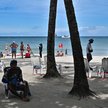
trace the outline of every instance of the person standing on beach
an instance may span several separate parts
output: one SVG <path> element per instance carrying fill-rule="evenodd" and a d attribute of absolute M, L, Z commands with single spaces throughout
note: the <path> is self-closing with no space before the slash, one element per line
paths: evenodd
<path fill-rule="evenodd" d="M 31 49 L 29 44 L 27 44 L 27 52 L 30 53 L 31 53 Z"/>
<path fill-rule="evenodd" d="M 95 41 L 93 39 L 89 39 L 89 42 L 88 42 L 86 50 L 88 63 L 92 60 L 92 54 L 91 54 L 93 51 L 92 45 L 91 44 Z M 90 69 L 92 70 L 91 66 Z"/>
<path fill-rule="evenodd" d="M 67 53 L 67 49 L 65 49 L 65 55 L 69 54 Z"/>
<path fill-rule="evenodd" d="M 39 45 L 39 52 L 40 58 L 42 58 L 42 54 L 43 46 L 41 42 Z"/>
<path fill-rule="evenodd" d="M 13 43 L 10 45 L 12 54 L 12 59 L 14 55 L 15 59 L 16 57 L 16 51 L 18 46 L 19 45 L 15 43 L 15 41 L 13 41 Z"/>
<path fill-rule="evenodd" d="M 21 42 L 20 49 L 21 54 L 22 58 L 23 60 L 23 58 L 24 46 L 23 42 Z"/>

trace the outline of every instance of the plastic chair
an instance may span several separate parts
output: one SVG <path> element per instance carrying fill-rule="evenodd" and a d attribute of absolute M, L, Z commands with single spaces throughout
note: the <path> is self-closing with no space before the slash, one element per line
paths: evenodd
<path fill-rule="evenodd" d="M 91 75 L 95 73 L 95 75 L 96 73 L 98 77 L 103 77 L 103 70 L 102 66 L 98 65 L 92 66 L 92 69 L 94 70 L 91 70 L 87 59 L 85 58 L 84 57 L 85 70 L 87 73 L 87 77 L 91 78 L 93 76 Z"/>
<path fill-rule="evenodd" d="M 41 64 L 41 60 L 40 56 L 35 56 L 37 55 L 31 57 L 31 61 L 33 68 L 33 74 L 36 74 L 38 71 L 39 69 L 41 74 L 41 68 L 42 68 Z M 35 69 L 35 73 L 34 71 Z"/>
<path fill-rule="evenodd" d="M 46 56 L 45 54 L 44 59 L 43 69 L 46 69 L 47 67 L 47 54 Z M 62 71 L 62 65 L 60 64 L 56 64 L 57 69 L 60 73 L 61 75 Z"/>
<path fill-rule="evenodd" d="M 4 62 L 0 60 L 0 72 L 3 72 L 5 67 L 5 66 Z"/>
<path fill-rule="evenodd" d="M 9 82 L 5 75 L 6 75 L 7 70 L 11 67 L 5 67 L 4 70 L 4 74 L 2 80 L 4 86 L 5 92 L 5 97 L 7 98 L 11 97 L 10 96 L 11 91 L 12 93 L 17 95 L 17 96 L 21 95 L 23 91 L 19 90 L 14 91 L 16 90 L 12 90 L 12 88 L 9 88 Z"/>
<path fill-rule="evenodd" d="M 103 58 L 102 61 L 102 66 L 103 72 L 102 77 L 105 78 L 106 76 L 107 73 L 108 75 L 108 58 Z"/>

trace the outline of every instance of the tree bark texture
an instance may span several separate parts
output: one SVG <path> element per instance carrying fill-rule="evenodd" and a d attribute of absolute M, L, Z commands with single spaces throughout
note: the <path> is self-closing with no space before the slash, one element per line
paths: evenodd
<path fill-rule="evenodd" d="M 49 17 L 48 32 L 47 47 L 47 71 L 44 77 L 44 78 L 55 77 L 60 77 L 60 75 L 56 67 L 55 56 L 55 50 L 54 52 L 55 46 L 55 33 L 56 19 L 57 4 L 57 0 L 51 0 L 50 3 L 50 10 Z"/>
<path fill-rule="evenodd" d="M 74 71 L 75 69 L 74 78 L 74 82 L 73 87 L 71 91 L 69 93 L 73 95 L 77 95 L 81 97 L 83 96 L 83 97 L 85 96 L 92 95 L 93 92 L 90 90 L 89 89 L 88 80 L 87 80 L 85 68 L 83 55 L 82 50 L 81 44 L 80 40 L 79 35 L 77 24 L 76 17 L 75 18 L 75 13 L 72 0 L 64 0 L 65 8 L 67 16 L 68 23 L 70 35 L 70 37 L 72 49 L 74 61 Z"/>

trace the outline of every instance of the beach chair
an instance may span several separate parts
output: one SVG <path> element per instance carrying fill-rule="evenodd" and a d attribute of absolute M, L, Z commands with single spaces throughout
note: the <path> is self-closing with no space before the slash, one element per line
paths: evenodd
<path fill-rule="evenodd" d="M 85 68 L 86 72 L 89 72 L 89 64 L 87 59 L 85 57 L 84 60 Z"/>
<path fill-rule="evenodd" d="M 85 70 L 87 73 L 87 77 L 91 78 L 93 75 L 94 74 L 99 77 L 103 77 L 103 73 L 102 75 L 103 71 L 102 66 L 98 65 L 92 66 L 92 69 L 94 70 L 91 70 L 87 59 L 85 58 L 84 57 Z"/>
<path fill-rule="evenodd" d="M 42 68 L 41 64 L 41 60 L 40 56 L 36 55 L 35 55 L 31 57 L 31 61 L 33 68 L 33 74 L 39 73 L 38 72 L 38 70 L 40 70 L 40 74 L 41 74 L 41 70 Z"/>
<path fill-rule="evenodd" d="M 87 59 L 85 57 L 84 60 L 85 70 L 87 74 L 88 75 L 86 76 L 91 78 L 92 70 L 91 72 L 90 67 Z"/>
<path fill-rule="evenodd" d="M 42 68 L 46 69 L 47 67 L 47 55 L 45 55 L 44 58 L 44 65 L 43 63 L 44 67 Z"/>
<path fill-rule="evenodd" d="M 7 69 L 11 68 L 10 67 L 6 67 L 5 69 L 4 67 L 4 74 L 2 80 L 4 87 L 5 91 L 5 95 L 8 99 L 9 97 L 9 93 L 8 82 L 7 77 L 6 79 L 5 75 L 7 71 Z"/>
<path fill-rule="evenodd" d="M 3 72 L 5 67 L 5 66 L 4 62 L 0 60 L 0 72 Z"/>
<path fill-rule="evenodd" d="M 108 58 L 103 58 L 102 61 L 102 73 L 101 71 L 102 75 L 102 78 L 105 78 L 108 73 Z"/>
<path fill-rule="evenodd" d="M 5 67 L 4 70 L 4 76 L 3 74 L 2 80 L 4 87 L 5 93 L 5 97 L 8 99 L 9 98 L 11 93 L 15 94 L 17 96 L 21 95 L 23 92 L 24 91 L 18 90 L 13 90 L 13 89 L 9 87 L 9 82 L 5 75 L 6 75 L 7 70 L 11 67 Z"/>
<path fill-rule="evenodd" d="M 43 69 L 45 69 L 47 68 L 47 55 L 45 55 L 44 58 L 44 62 L 43 66 L 44 64 Z M 62 71 L 62 65 L 60 64 L 56 64 L 57 69 L 60 73 L 61 75 Z"/>

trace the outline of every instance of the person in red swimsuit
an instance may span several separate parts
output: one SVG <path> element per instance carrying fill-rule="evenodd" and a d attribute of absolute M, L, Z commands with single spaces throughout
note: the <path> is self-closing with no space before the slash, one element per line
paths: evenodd
<path fill-rule="evenodd" d="M 28 43 L 27 45 L 27 52 L 30 53 L 31 51 L 30 45 Z"/>

